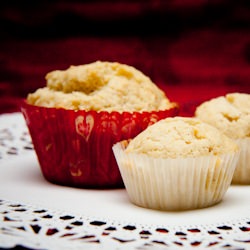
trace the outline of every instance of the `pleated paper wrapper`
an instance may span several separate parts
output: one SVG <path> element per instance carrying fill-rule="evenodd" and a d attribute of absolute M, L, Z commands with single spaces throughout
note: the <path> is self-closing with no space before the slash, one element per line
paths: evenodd
<path fill-rule="evenodd" d="M 243 138 L 241 139 L 236 139 L 235 141 L 238 145 L 240 149 L 240 154 L 239 159 L 237 163 L 236 169 L 234 174 L 232 182 L 233 184 L 248 185 L 250 184 L 250 138 Z"/>
<path fill-rule="evenodd" d="M 152 209 L 162 210 L 177 211 L 204 208 L 217 204 L 222 200 L 231 183 L 234 172 L 239 155 L 239 152 L 226 154 L 218 156 L 204 156 L 192 158 L 185 158 L 167 159 L 153 158 L 146 155 L 125 152 L 127 141 L 117 143 L 113 146 L 113 150 L 120 169 L 127 193 L 131 202 L 139 206 Z"/>
<path fill-rule="evenodd" d="M 79 111 L 41 107 L 30 105 L 24 100 L 21 104 L 21 109 L 30 133 L 43 175 L 50 182 L 62 185 L 86 188 L 113 188 L 124 187 L 120 172 L 113 154 L 112 147 L 116 142 L 134 137 L 148 126 L 163 118 L 175 116 L 178 114 L 179 110 L 178 106 L 167 110 L 151 112 L 135 112 L 131 113 L 127 112 L 120 113 L 114 112 Z"/>

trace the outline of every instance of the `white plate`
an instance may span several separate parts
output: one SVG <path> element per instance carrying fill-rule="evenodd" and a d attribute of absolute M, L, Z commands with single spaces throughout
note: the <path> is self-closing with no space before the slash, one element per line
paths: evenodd
<path fill-rule="evenodd" d="M 172 226 L 178 226 L 204 224 L 211 224 L 221 222 L 238 220 L 240 218 L 244 219 L 249 216 L 250 206 L 250 186 L 231 186 L 220 204 L 207 208 L 182 212 L 166 212 L 142 208 L 134 205 L 129 202 L 125 189 L 103 190 L 80 189 L 60 186 L 52 184 L 46 181 L 41 174 L 35 154 L 33 154 L 6 161 L 1 163 L 0 174 L 0 184 L 1 182 L 0 196 L 2 199 L 18 201 L 20 203 L 24 203 L 33 204 L 37 206 L 53 209 L 58 209 L 72 213 L 83 214 L 92 217 L 106 219 L 114 221 L 150 225 L 155 224 L 159 226 L 165 225 Z"/>

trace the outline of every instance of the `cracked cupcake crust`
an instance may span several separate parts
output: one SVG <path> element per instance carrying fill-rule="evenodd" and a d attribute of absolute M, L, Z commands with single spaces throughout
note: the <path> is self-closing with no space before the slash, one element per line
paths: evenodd
<path fill-rule="evenodd" d="M 176 103 L 169 101 L 164 92 L 160 89 L 146 76 L 143 73 L 131 66 L 114 62 L 107 62 L 97 61 L 92 63 L 78 66 L 72 66 L 65 70 L 56 70 L 46 74 L 47 86 L 39 89 L 35 92 L 28 95 L 27 100 L 29 104 L 40 106 L 62 108 L 76 110 L 114 111 L 122 112 L 125 111 L 130 112 L 155 111 L 164 110 L 176 107 Z"/>
<path fill-rule="evenodd" d="M 131 141 L 126 149 L 126 152 L 133 153 L 145 154 L 152 157 L 159 158 L 178 158 L 203 156 L 212 155 L 218 155 L 235 152 L 238 150 L 238 146 L 230 139 L 215 128 L 195 118 L 176 117 L 174 118 L 167 118 L 152 125 L 142 132 Z"/>
<path fill-rule="evenodd" d="M 244 138 L 250 138 L 250 94 L 240 93 L 231 93 L 224 96 L 218 97 L 210 100 L 201 104 L 201 105 L 197 107 L 195 112 L 195 116 L 205 122 L 218 128 L 222 132 L 231 138 L 235 139 Z"/>

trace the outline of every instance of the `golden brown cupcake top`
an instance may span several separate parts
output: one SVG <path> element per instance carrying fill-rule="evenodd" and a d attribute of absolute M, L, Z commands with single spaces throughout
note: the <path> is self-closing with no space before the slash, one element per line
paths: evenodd
<path fill-rule="evenodd" d="M 174 158 L 195 157 L 213 155 L 218 155 L 236 152 L 238 150 L 238 146 L 230 139 L 214 127 L 195 118 L 179 117 L 175 117 L 173 118 L 167 118 L 159 121 L 153 125 L 150 126 L 130 141 L 126 149 L 126 152 L 144 154 L 156 158 Z"/>
<path fill-rule="evenodd" d="M 28 103 L 39 106 L 52 107 L 79 110 L 114 111 L 122 112 L 125 111 L 132 112 L 136 111 L 140 112 L 145 111 L 155 111 L 168 109 L 177 105 L 169 101 L 164 92 L 160 89 L 146 76 L 140 71 L 133 67 L 125 64 L 121 64 L 117 62 L 107 62 L 97 61 L 92 63 L 78 66 L 72 66 L 65 70 L 56 70 L 46 74 L 47 86 L 38 90 L 31 94 L 29 94 L 27 99 Z"/>
<path fill-rule="evenodd" d="M 234 139 L 241 138 L 250 137 L 250 94 L 240 93 L 230 93 L 225 96 L 221 96 L 210 100 L 203 103 L 196 108 L 195 115 L 198 118 L 216 127 L 228 136 Z"/>

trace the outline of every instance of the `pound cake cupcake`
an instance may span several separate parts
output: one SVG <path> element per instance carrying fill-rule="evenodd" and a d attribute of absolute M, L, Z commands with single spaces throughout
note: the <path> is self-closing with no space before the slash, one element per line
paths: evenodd
<path fill-rule="evenodd" d="M 152 209 L 175 211 L 203 208 L 214 205 L 222 200 L 231 182 L 235 168 L 239 153 L 238 146 L 229 138 L 220 132 L 216 128 L 205 123 L 195 118 L 185 117 L 176 117 L 163 119 L 148 127 L 134 138 L 130 140 L 125 140 L 114 145 L 113 149 L 130 201 L 139 206 Z"/>
<path fill-rule="evenodd" d="M 214 98 L 203 103 L 197 107 L 195 112 L 195 116 L 207 123 L 212 125 L 218 128 L 219 130 L 232 139 L 239 145 L 240 149 L 240 155 L 235 172 L 233 177 L 232 184 L 250 184 L 250 119 L 250 94 L 242 93 L 230 93 L 226 95 Z"/>
<path fill-rule="evenodd" d="M 46 75 L 47 85 L 28 95 L 21 106 L 21 110 L 27 123 L 44 177 L 50 182 L 68 186 L 92 188 L 109 188 L 122 187 L 123 183 L 112 149 L 113 144 L 121 140 L 132 138 L 150 125 L 163 118 L 177 115 L 179 110 L 178 105 L 168 99 L 164 92 L 160 89 L 145 75 L 134 67 L 116 62 L 109 62 L 98 61 L 84 65 L 72 66 L 65 70 L 57 70 L 50 72 Z"/>

